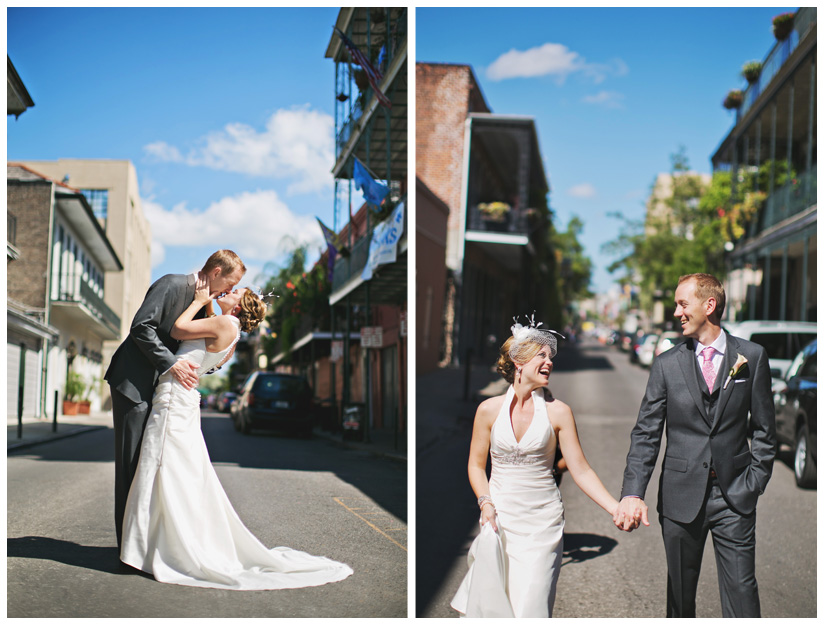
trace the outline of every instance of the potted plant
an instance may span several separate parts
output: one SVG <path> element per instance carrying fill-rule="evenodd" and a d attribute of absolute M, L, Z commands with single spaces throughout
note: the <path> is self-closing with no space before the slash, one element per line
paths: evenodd
<path fill-rule="evenodd" d="M 752 61 L 745 64 L 742 69 L 742 74 L 749 84 L 757 82 L 761 74 L 762 68 L 762 63 L 758 61 Z"/>
<path fill-rule="evenodd" d="M 86 390 L 86 386 L 78 373 L 69 370 L 65 387 L 63 406 L 63 415 L 78 415 L 80 400 Z"/>
<path fill-rule="evenodd" d="M 482 219 L 497 222 L 501 222 L 505 221 L 507 214 L 510 210 L 510 205 L 504 202 L 496 201 L 497 202 L 481 203 L 478 206 Z"/>
<path fill-rule="evenodd" d="M 744 100 L 744 94 L 742 90 L 732 90 L 728 92 L 728 94 L 723 102 L 723 106 L 727 109 L 738 109 L 742 104 Z"/>
<path fill-rule="evenodd" d="M 793 29 L 795 13 L 790 12 L 775 16 L 772 21 L 773 27 L 773 34 L 778 41 L 784 41 L 789 37 Z"/>

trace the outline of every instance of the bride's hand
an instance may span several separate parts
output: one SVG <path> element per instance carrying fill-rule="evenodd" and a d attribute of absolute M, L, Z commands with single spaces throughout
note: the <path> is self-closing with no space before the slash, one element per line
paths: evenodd
<path fill-rule="evenodd" d="M 210 300 L 210 289 L 208 277 L 203 277 L 199 274 L 196 285 L 194 301 L 201 305 L 207 304 Z"/>
<path fill-rule="evenodd" d="M 493 505 L 489 503 L 485 503 L 481 511 L 481 523 L 483 527 L 487 522 L 491 524 L 494 532 L 498 532 L 498 528 L 496 522 L 496 513 L 495 509 Z"/>

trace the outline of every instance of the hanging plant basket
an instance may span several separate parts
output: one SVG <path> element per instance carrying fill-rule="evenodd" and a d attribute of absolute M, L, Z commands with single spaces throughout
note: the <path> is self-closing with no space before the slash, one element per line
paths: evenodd
<path fill-rule="evenodd" d="M 481 218 L 488 221 L 497 222 L 503 222 L 507 219 L 507 215 L 511 208 L 509 204 L 500 201 L 498 202 L 482 203 L 478 205 Z"/>
<path fill-rule="evenodd" d="M 793 30 L 795 13 L 785 13 L 775 16 L 772 21 L 773 25 L 773 34 L 778 41 L 783 41 L 787 39 Z"/>
<path fill-rule="evenodd" d="M 749 84 L 752 84 L 758 81 L 762 70 L 762 63 L 758 61 L 753 61 L 745 64 L 742 69 L 742 74 Z"/>
<path fill-rule="evenodd" d="M 730 110 L 737 109 L 741 106 L 744 100 L 744 93 L 740 90 L 730 90 L 727 95 L 723 102 L 723 105 L 725 108 Z"/>

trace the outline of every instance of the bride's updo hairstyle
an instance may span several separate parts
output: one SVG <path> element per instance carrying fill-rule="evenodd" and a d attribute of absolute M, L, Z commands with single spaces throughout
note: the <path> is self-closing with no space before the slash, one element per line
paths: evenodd
<path fill-rule="evenodd" d="M 266 306 L 262 299 L 251 289 L 247 288 L 240 300 L 238 306 L 241 308 L 237 315 L 240 322 L 241 330 L 248 333 L 256 329 L 263 320 L 266 313 Z"/>
<path fill-rule="evenodd" d="M 538 354 L 542 347 L 547 346 L 550 352 L 550 359 L 554 358 L 557 352 L 557 341 L 556 336 L 564 338 L 561 334 L 556 331 L 548 329 L 541 329 L 542 322 L 536 323 L 533 315 L 526 319 L 529 325 L 520 324 L 517 317 L 513 318 L 515 323 L 511 328 L 512 336 L 507 339 L 500 349 L 500 355 L 496 369 L 510 383 L 514 383 L 517 364 L 525 364 Z"/>
<path fill-rule="evenodd" d="M 536 356 L 542 347 L 542 344 L 526 341 L 518 343 L 513 351 L 513 344 L 516 343 L 515 338 L 511 336 L 504 343 L 500 349 L 500 355 L 496 365 L 496 369 L 508 383 L 513 384 L 514 383 L 517 366 L 516 362 L 522 364 L 526 363 Z"/>

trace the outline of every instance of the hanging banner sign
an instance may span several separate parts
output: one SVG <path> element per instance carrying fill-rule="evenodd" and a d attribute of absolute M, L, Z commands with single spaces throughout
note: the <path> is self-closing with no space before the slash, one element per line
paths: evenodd
<path fill-rule="evenodd" d="M 396 262 L 397 245 L 403 233 L 404 211 L 404 205 L 402 201 L 394 210 L 390 217 L 376 226 L 372 234 L 369 250 L 369 256 L 361 276 L 362 280 L 371 280 L 374 269 L 379 265 Z"/>

